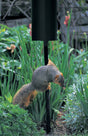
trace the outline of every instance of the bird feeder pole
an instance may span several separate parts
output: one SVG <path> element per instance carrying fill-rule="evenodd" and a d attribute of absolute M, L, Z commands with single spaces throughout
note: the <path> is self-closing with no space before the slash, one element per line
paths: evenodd
<path fill-rule="evenodd" d="M 32 40 L 37 41 L 37 40 L 42 41 L 44 41 L 44 55 L 45 65 L 49 64 L 48 63 L 48 41 L 53 41 L 57 39 L 57 28 L 56 13 L 56 0 L 32 0 Z M 46 90 L 45 94 L 46 98 L 46 132 L 49 133 L 50 131 L 50 109 L 49 90 Z"/>

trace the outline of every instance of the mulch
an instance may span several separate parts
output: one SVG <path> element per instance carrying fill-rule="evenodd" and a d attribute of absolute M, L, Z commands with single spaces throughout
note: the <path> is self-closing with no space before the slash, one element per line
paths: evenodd
<path fill-rule="evenodd" d="M 70 134 L 70 130 L 66 127 L 66 123 L 63 117 L 64 116 L 64 112 L 62 111 L 61 110 L 57 116 L 57 117 L 56 121 L 52 124 L 54 124 L 54 128 L 52 128 L 50 133 L 45 135 L 46 136 L 63 136 L 67 134 L 68 136 Z"/>

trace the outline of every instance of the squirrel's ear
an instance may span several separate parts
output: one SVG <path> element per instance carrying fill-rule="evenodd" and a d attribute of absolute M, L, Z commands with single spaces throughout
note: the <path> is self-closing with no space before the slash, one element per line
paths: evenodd
<path fill-rule="evenodd" d="M 48 60 L 48 64 L 46 65 L 49 65 L 54 66 L 58 71 L 58 69 L 54 63 L 49 59 Z"/>
<path fill-rule="evenodd" d="M 57 66 L 49 59 L 48 60 L 48 64 L 47 65 Z"/>
<path fill-rule="evenodd" d="M 63 73 L 61 73 L 61 76 L 63 76 Z"/>

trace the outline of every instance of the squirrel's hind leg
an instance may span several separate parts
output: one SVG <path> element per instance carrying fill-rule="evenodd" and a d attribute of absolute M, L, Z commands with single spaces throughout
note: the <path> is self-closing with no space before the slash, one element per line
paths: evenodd
<path fill-rule="evenodd" d="M 29 93 L 28 97 L 25 98 L 24 106 L 27 107 L 28 107 L 31 102 L 33 102 L 33 100 L 36 96 L 38 92 L 35 90 L 33 91 L 30 93 Z"/>

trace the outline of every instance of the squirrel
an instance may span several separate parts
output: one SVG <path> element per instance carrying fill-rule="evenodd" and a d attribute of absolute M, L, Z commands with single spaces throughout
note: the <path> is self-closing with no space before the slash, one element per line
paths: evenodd
<path fill-rule="evenodd" d="M 13 102 L 12 102 L 15 106 L 15 104 L 19 104 L 20 108 L 24 108 L 28 107 L 31 102 L 35 97 L 37 95 L 38 91 L 42 91 L 43 92 L 47 90 L 50 90 L 51 89 L 50 82 L 54 82 L 54 83 L 58 84 L 64 88 L 62 89 L 65 89 L 64 84 L 64 79 L 63 75 L 58 69 L 54 63 L 50 60 L 48 60 L 48 64 L 44 66 L 42 66 L 36 69 L 33 73 L 32 79 L 31 83 L 26 84 L 21 87 L 17 92 L 13 98 Z"/>

